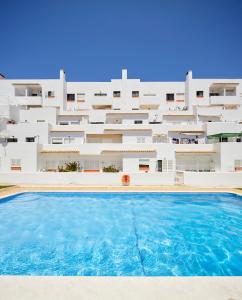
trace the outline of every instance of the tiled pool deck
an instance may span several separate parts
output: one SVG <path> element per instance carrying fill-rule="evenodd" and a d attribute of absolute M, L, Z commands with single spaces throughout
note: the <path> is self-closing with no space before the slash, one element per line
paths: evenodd
<path fill-rule="evenodd" d="M 136 300 L 141 300 L 145 299 L 150 300 L 188 300 L 192 299 L 201 300 L 242 300 L 242 277 L 140 277 L 76 277 L 34 276 L 0 276 L 0 300 L 16 300 L 43 299 L 47 300 L 52 299 L 62 300 L 67 299 L 82 299 L 86 300 L 93 299 L 97 300 L 101 299 L 124 300 L 129 299 Z M 136 187 L 121 187 L 55 186 L 30 186 L 24 185 L 0 189 L 0 197 L 23 192 L 34 191 L 117 191 L 178 192 L 230 192 L 242 195 L 242 190 L 237 189 L 193 188 L 180 186 L 168 187 L 163 186 L 151 187 L 144 186 Z"/>
<path fill-rule="evenodd" d="M 229 192 L 238 194 L 242 196 L 242 189 L 232 188 L 207 188 L 179 186 L 120 186 L 115 187 L 113 186 L 92 186 L 60 185 L 53 186 L 43 185 L 22 185 L 20 186 L 14 186 L 0 189 L 0 197 L 2 197 L 17 193 L 25 192 L 29 192 L 52 191 L 98 191 L 107 192 L 111 191 L 113 192 L 118 191 L 118 192 L 122 191 L 153 192 Z"/>

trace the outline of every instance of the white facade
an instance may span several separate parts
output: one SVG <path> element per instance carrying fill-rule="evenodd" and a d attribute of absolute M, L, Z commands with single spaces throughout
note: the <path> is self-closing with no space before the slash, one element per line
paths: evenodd
<path fill-rule="evenodd" d="M 192 184 L 192 174 L 197 185 L 203 185 L 202 177 L 206 186 L 213 185 L 210 178 L 221 178 L 220 185 L 242 186 L 242 79 L 194 79 L 190 70 L 187 74 L 185 82 L 143 82 L 138 79 L 128 79 L 127 70 L 122 70 L 122 79 L 114 79 L 109 82 L 66 82 L 65 73 L 61 70 L 59 79 L 24 80 L 0 79 L 0 182 L 9 183 L 68 183 L 98 185 L 117 185 L 122 184 L 121 178 L 123 174 L 130 174 L 130 185 Z M 76 172 L 64 172 L 69 162 L 76 162 Z"/>

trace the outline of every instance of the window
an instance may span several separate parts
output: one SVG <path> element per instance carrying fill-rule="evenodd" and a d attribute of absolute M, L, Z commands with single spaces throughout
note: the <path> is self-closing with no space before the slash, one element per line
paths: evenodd
<path fill-rule="evenodd" d="M 94 93 L 94 96 L 107 96 L 107 93 L 104 93 L 100 92 L 98 93 Z"/>
<path fill-rule="evenodd" d="M 143 96 L 156 96 L 156 94 L 152 93 L 144 93 Z"/>
<path fill-rule="evenodd" d="M 197 98 L 203 98 L 204 96 L 204 92 L 202 91 L 196 91 L 196 94 Z"/>
<path fill-rule="evenodd" d="M 174 101 L 174 93 L 169 93 L 167 94 L 166 95 L 166 101 Z"/>
<path fill-rule="evenodd" d="M 235 171 L 242 171 L 242 160 L 236 160 L 234 161 Z"/>
<path fill-rule="evenodd" d="M 35 142 L 35 137 L 26 137 L 26 142 Z"/>
<path fill-rule="evenodd" d="M 141 120 L 136 120 L 135 119 L 134 124 L 142 124 L 144 122 Z"/>
<path fill-rule="evenodd" d="M 10 164 L 11 166 L 10 167 L 11 171 L 21 171 L 21 159 L 11 159 Z"/>
<path fill-rule="evenodd" d="M 77 93 L 77 102 L 85 102 L 85 93 Z"/>
<path fill-rule="evenodd" d="M 37 120 L 38 123 L 43 122 L 45 122 L 45 120 Z"/>
<path fill-rule="evenodd" d="M 99 165 L 99 161 L 95 160 L 85 160 L 84 163 L 84 171 L 99 171 L 100 167 Z"/>
<path fill-rule="evenodd" d="M 150 160 L 148 159 L 139 159 L 139 171 L 143 171 L 148 172 L 150 167 L 149 164 L 150 164 Z"/>
<path fill-rule="evenodd" d="M 67 94 L 67 101 L 75 101 L 75 94 Z"/>
<path fill-rule="evenodd" d="M 7 142 L 18 142 L 18 139 L 14 137 L 9 137 L 11 138 L 7 138 Z"/>
<path fill-rule="evenodd" d="M 62 138 L 60 138 L 54 137 L 56 138 L 52 138 L 52 144 L 63 144 L 63 142 Z"/>
<path fill-rule="evenodd" d="M 157 170 L 158 172 L 162 172 L 162 160 L 157 160 Z"/>
<path fill-rule="evenodd" d="M 209 96 L 219 96 L 219 93 L 215 92 L 211 92 L 210 91 Z"/>
<path fill-rule="evenodd" d="M 132 91 L 132 97 L 134 98 L 139 97 L 139 91 Z"/>
<path fill-rule="evenodd" d="M 173 170 L 173 161 L 171 160 L 164 159 L 162 162 L 162 171 L 167 172 L 172 172 Z"/>
<path fill-rule="evenodd" d="M 15 96 L 25 96 L 26 94 L 26 89 L 24 88 L 17 88 L 16 86 L 15 91 Z"/>
<path fill-rule="evenodd" d="M 69 122 L 67 121 L 61 121 L 60 120 L 59 125 L 69 125 Z"/>
<path fill-rule="evenodd" d="M 11 166 L 20 166 L 21 164 L 21 159 L 11 159 Z"/>
<path fill-rule="evenodd" d="M 113 97 L 121 97 L 121 92 L 119 91 L 113 91 Z"/>
<path fill-rule="evenodd" d="M 54 91 L 48 91 L 48 98 L 54 98 L 55 96 L 55 95 Z"/>
<path fill-rule="evenodd" d="M 183 93 L 176 93 L 176 102 L 184 102 L 184 100 L 185 94 Z"/>
<path fill-rule="evenodd" d="M 73 137 L 65 137 L 64 140 L 64 144 L 68 144 L 75 143 L 75 138 Z"/>
<path fill-rule="evenodd" d="M 85 97 L 85 93 L 77 93 L 77 99 Z"/>
<path fill-rule="evenodd" d="M 137 143 L 145 143 L 145 137 L 143 136 L 139 137 L 137 137 Z"/>
<path fill-rule="evenodd" d="M 78 121 L 71 121 L 71 125 L 80 125 L 80 120 L 76 120 Z"/>
<path fill-rule="evenodd" d="M 236 96 L 236 88 L 227 88 L 225 91 L 225 95 L 228 96 Z"/>

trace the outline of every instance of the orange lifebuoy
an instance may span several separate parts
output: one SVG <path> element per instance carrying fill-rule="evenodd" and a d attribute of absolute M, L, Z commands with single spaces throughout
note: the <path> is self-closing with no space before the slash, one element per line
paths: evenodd
<path fill-rule="evenodd" d="M 125 185 L 129 185 L 130 183 L 130 176 L 126 174 L 122 176 L 122 184 Z"/>

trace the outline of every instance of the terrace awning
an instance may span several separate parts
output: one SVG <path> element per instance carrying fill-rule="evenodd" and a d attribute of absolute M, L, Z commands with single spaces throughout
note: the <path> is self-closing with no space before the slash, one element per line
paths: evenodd
<path fill-rule="evenodd" d="M 224 138 L 233 137 L 237 137 L 242 136 L 242 132 L 238 133 L 221 133 L 207 136 L 209 137 L 207 138 Z"/>
<path fill-rule="evenodd" d="M 196 133 L 192 132 L 180 132 L 181 135 L 185 135 L 189 136 L 194 135 L 196 136 L 203 135 L 203 132 L 196 132 L 198 133 L 194 132 Z"/>
<path fill-rule="evenodd" d="M 179 154 L 212 154 L 217 152 L 214 150 L 192 150 L 188 149 L 186 150 L 176 150 L 175 152 Z"/>
<path fill-rule="evenodd" d="M 192 135 L 196 135 L 204 133 L 204 130 L 191 130 L 193 129 L 187 130 L 183 130 L 178 128 L 176 129 L 168 129 L 169 132 L 174 132 L 187 133 L 191 133 Z"/>
<path fill-rule="evenodd" d="M 156 150 L 154 149 L 142 149 L 144 150 L 140 149 L 136 149 L 132 150 L 131 149 L 129 150 L 103 150 L 102 153 L 118 152 L 123 153 L 131 153 L 136 152 L 134 153 L 139 152 L 139 153 L 142 152 L 156 152 Z"/>
<path fill-rule="evenodd" d="M 66 149 L 47 149 L 45 150 L 41 150 L 40 153 L 80 153 L 80 150 L 78 149 L 68 149 L 70 150 Z"/>

